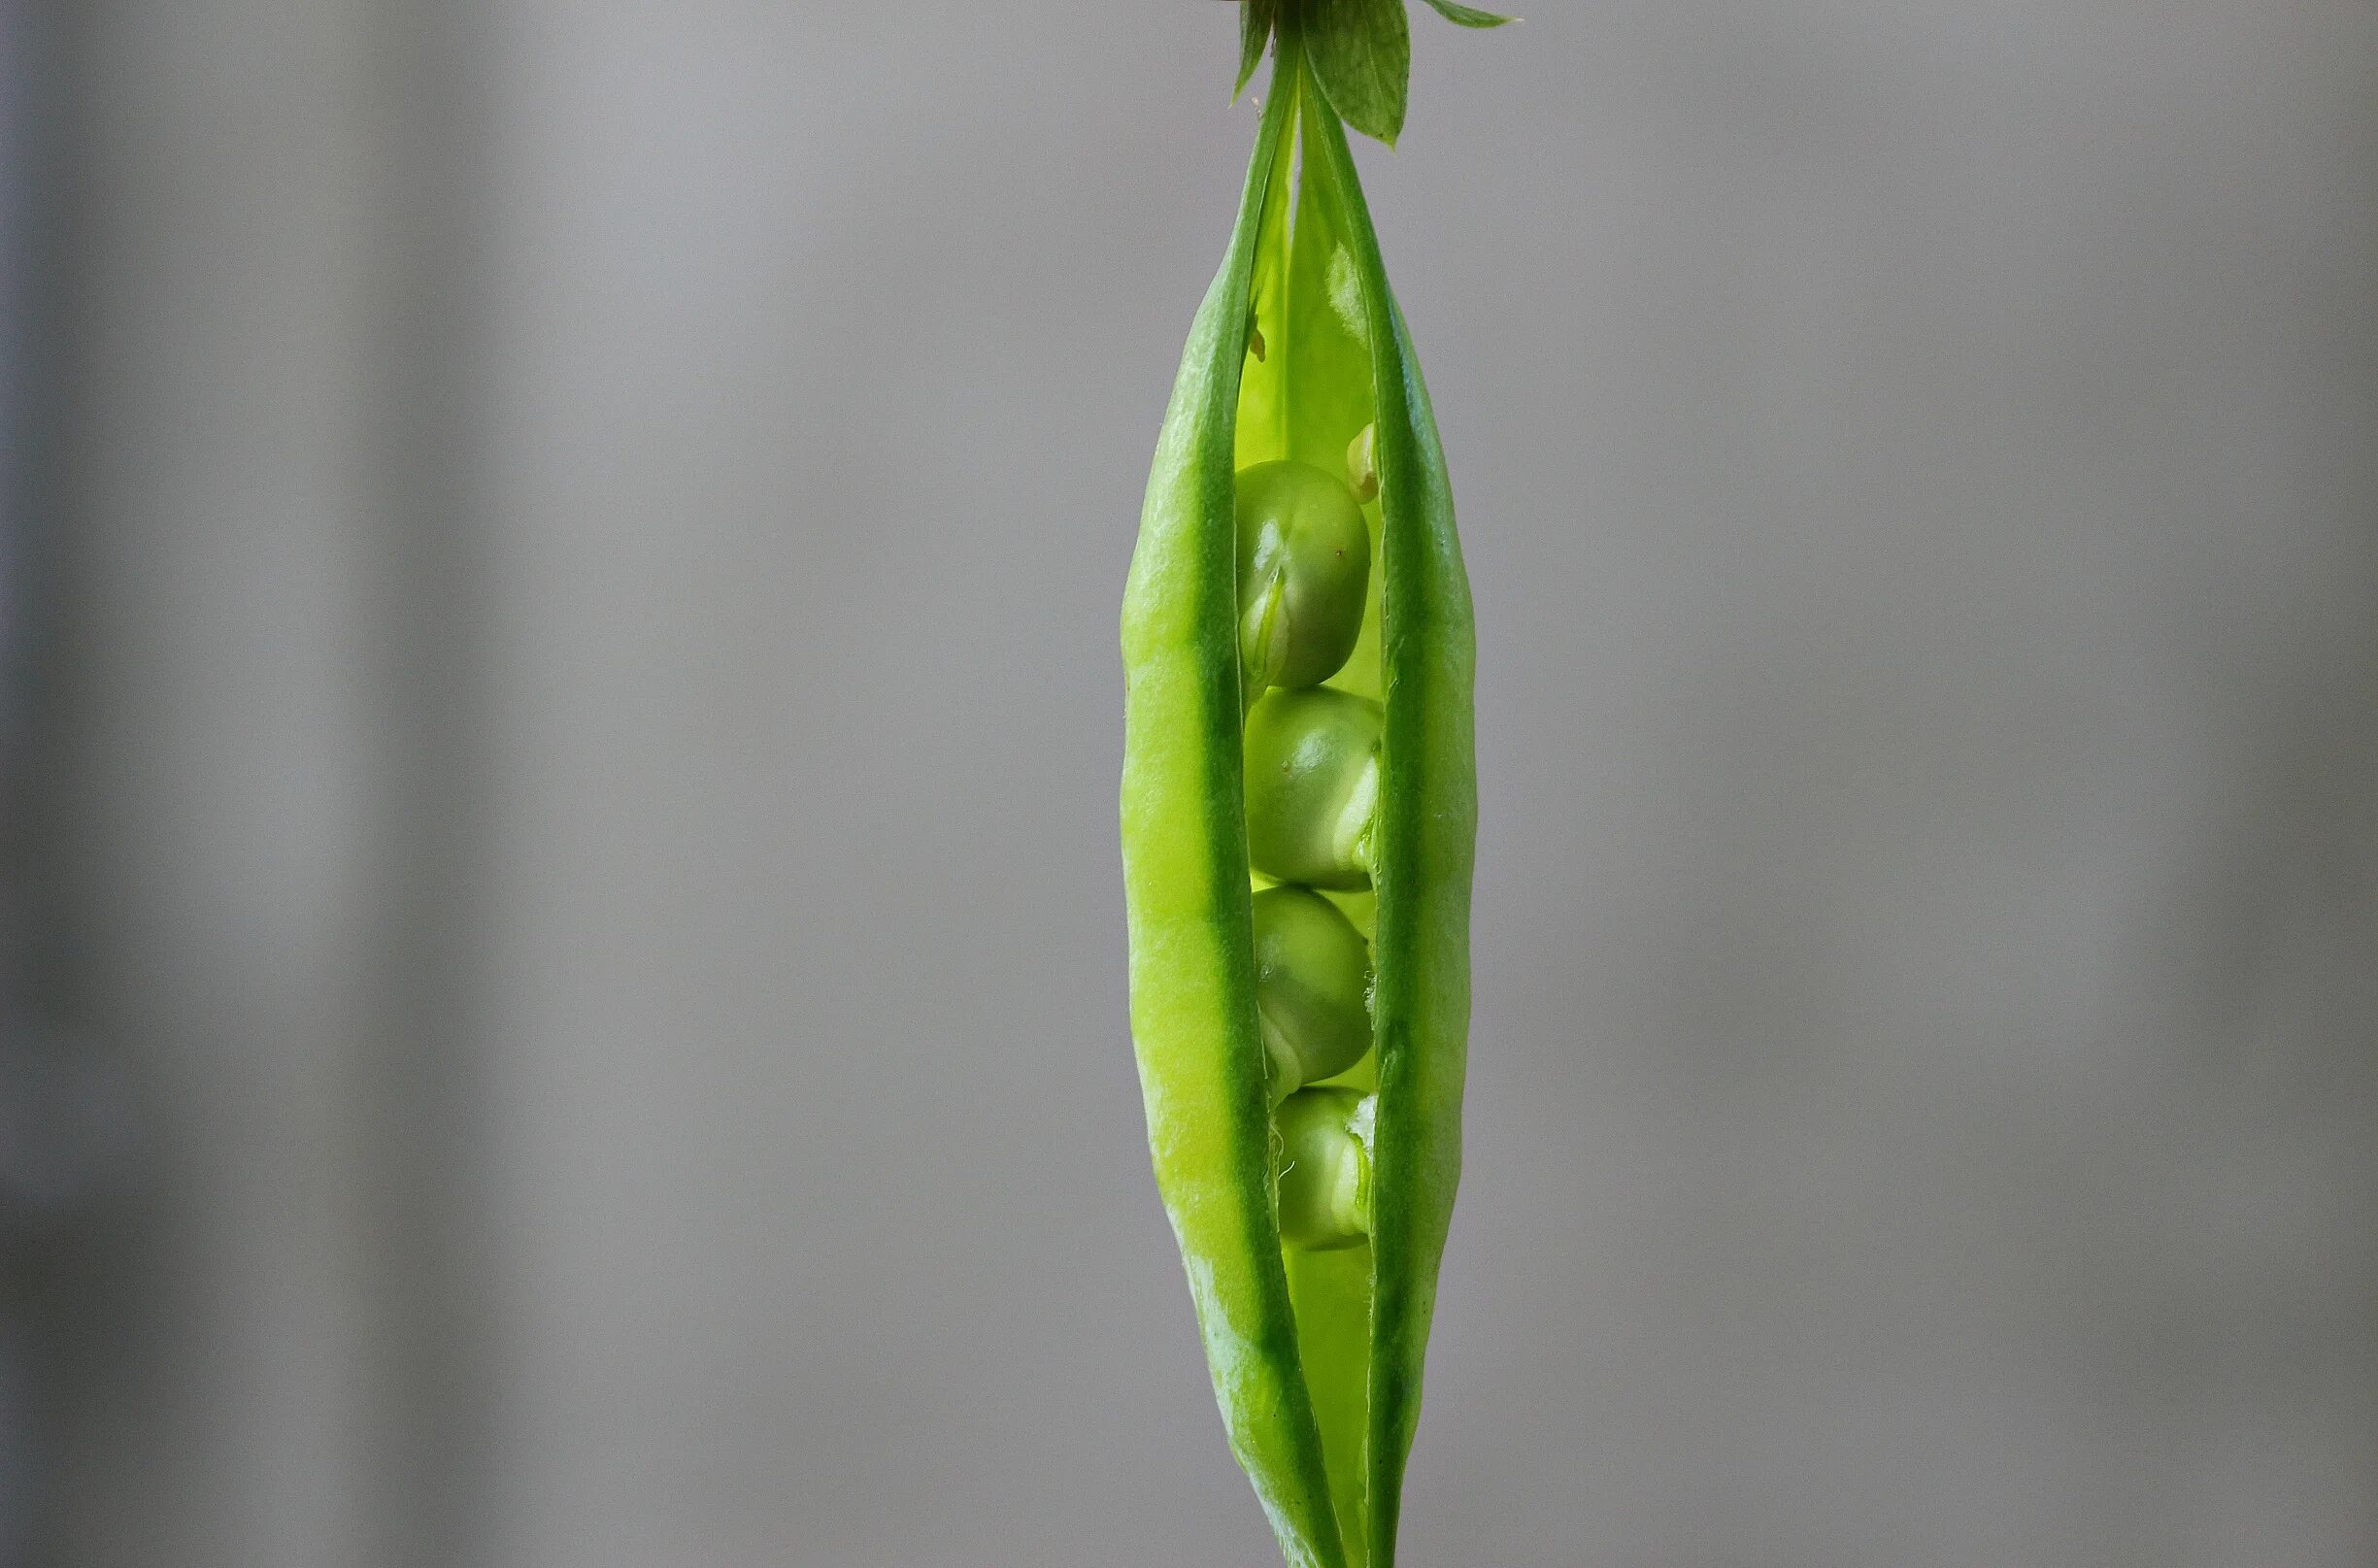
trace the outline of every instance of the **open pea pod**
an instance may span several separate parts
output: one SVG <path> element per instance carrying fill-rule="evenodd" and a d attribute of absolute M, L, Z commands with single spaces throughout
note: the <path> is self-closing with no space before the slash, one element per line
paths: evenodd
<path fill-rule="evenodd" d="M 1457 1180 L 1468 1004 L 1467 934 L 1475 815 L 1471 607 L 1434 418 L 1383 263 L 1342 124 L 1285 16 L 1274 76 L 1226 257 L 1195 318 L 1158 443 L 1122 610 L 1127 721 L 1121 816 L 1130 939 L 1131 1018 L 1157 1184 L 1182 1250 L 1228 1439 L 1295 1568 L 1390 1568 L 1442 1251 Z"/>

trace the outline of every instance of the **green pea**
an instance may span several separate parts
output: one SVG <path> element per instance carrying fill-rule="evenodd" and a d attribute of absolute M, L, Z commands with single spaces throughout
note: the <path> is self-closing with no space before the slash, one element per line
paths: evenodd
<path fill-rule="evenodd" d="M 1275 1110 L 1278 1224 L 1284 1244 L 1311 1251 L 1328 1251 L 1358 1245 L 1367 1239 L 1371 1228 L 1372 1178 L 1370 1147 L 1376 1116 L 1373 1097 L 1343 1088 L 1311 1088 L 1290 1095 Z"/>
<path fill-rule="evenodd" d="M 1413 343 L 1387 276 L 1345 125 L 1390 138 L 1401 119 L 1404 7 L 1253 0 L 1241 7 L 1247 71 L 1275 41 L 1277 57 L 1227 250 L 1191 326 L 1156 450 L 1124 597 L 1122 844 L 1129 930 L 1130 1018 L 1155 1177 L 1186 1267 L 1224 1431 L 1291 1568 L 1392 1568 L 1443 1251 L 1458 1181 L 1469 995 L 1468 924 L 1476 805 L 1472 746 L 1473 618 L 1444 456 Z M 1367 888 L 1369 943 L 1328 923 L 1319 888 Z M 1359 594 L 1335 576 L 1349 501 L 1360 501 L 1365 547 Z M 1323 684 L 1357 630 L 1363 698 Z M 1370 1095 L 1310 1078 L 1354 1055 Z M 1495 19 L 1452 0 L 1431 3 L 1469 25 Z"/>
<path fill-rule="evenodd" d="M 1369 536 L 1358 506 L 1347 485 L 1318 467 L 1289 459 L 1254 465 L 1237 476 L 1235 517 L 1242 682 L 1250 702 L 1266 686 L 1303 687 L 1320 684 L 1344 666 L 1361 630 L 1369 570 Z"/>
<path fill-rule="evenodd" d="M 1346 1072 L 1367 1052 L 1372 1042 L 1368 999 L 1372 977 L 1368 945 L 1353 924 L 1327 898 L 1302 887 L 1280 886 L 1257 892 L 1252 902 L 1257 1020 L 1270 1062 L 1271 1092 L 1275 1101 L 1309 1084 Z"/>
<path fill-rule="evenodd" d="M 1335 889 L 1356 889 L 1369 885 L 1373 854 L 1373 827 L 1380 788 L 1383 714 L 1379 704 L 1334 687 L 1272 690 L 1250 712 L 1244 744 L 1249 851 L 1254 868 L 1281 881 Z"/>

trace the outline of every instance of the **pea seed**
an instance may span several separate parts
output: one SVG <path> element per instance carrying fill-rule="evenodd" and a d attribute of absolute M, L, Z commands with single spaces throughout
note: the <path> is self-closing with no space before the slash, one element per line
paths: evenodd
<path fill-rule="evenodd" d="M 1332 687 L 1272 690 L 1254 706 L 1246 726 L 1244 755 L 1250 858 L 1255 869 L 1283 882 L 1334 889 L 1358 889 L 1369 884 L 1373 822 L 1378 801 L 1383 715 L 1378 703 Z"/>
<path fill-rule="evenodd" d="M 1348 918 L 1325 897 L 1302 887 L 1279 886 L 1256 893 L 1252 903 L 1258 1023 L 1269 1058 L 1272 1098 L 1277 1102 L 1298 1088 L 1352 1068 L 1371 1048 L 1368 995 L 1372 979 L 1369 946 Z"/>
<path fill-rule="evenodd" d="M 1325 681 L 1345 664 L 1360 632 L 1370 562 L 1369 536 L 1357 504 L 1346 486 L 1321 468 L 1289 459 L 1254 465 L 1237 476 L 1236 538 L 1242 684 L 1249 701 L 1267 686 L 1304 687 Z"/>
<path fill-rule="evenodd" d="M 1343 1087 L 1301 1090 L 1286 1099 L 1275 1112 L 1279 1230 L 1285 1244 L 1318 1251 L 1355 1246 L 1367 1240 L 1371 1226 L 1371 1160 L 1369 1147 L 1375 1117 L 1374 1098 Z"/>

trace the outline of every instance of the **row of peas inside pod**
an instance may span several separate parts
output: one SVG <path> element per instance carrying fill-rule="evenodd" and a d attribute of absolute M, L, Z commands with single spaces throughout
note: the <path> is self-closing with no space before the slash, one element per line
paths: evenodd
<path fill-rule="evenodd" d="M 1327 683 L 1345 669 L 1360 639 L 1369 600 L 1372 542 L 1361 506 L 1378 495 L 1373 427 L 1366 424 L 1348 446 L 1345 478 L 1309 463 L 1286 459 L 1256 464 L 1236 476 L 1236 546 L 1248 845 L 1258 886 L 1252 899 L 1257 1023 L 1267 1056 L 1280 1234 L 1287 1245 L 1319 1251 L 1360 1245 L 1370 1233 L 1373 1097 L 1358 1087 L 1323 1083 L 1355 1072 L 1372 1051 L 1370 942 L 1330 893 L 1357 894 L 1369 888 L 1384 723 L 1379 702 Z"/>

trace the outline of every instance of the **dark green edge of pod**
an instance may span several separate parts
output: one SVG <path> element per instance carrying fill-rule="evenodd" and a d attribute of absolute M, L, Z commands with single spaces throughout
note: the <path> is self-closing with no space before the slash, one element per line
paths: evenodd
<path fill-rule="evenodd" d="M 1431 407 L 1400 310 L 1394 302 L 1347 140 L 1334 113 L 1310 114 L 1306 178 L 1323 173 L 1362 290 L 1372 359 L 1382 513 L 1382 674 L 1386 726 L 1381 814 L 1375 849 L 1377 1118 L 1373 1151 L 1373 1297 L 1367 1451 L 1370 1563 L 1392 1568 L 1404 1473 L 1418 1414 L 1440 1262 L 1459 1176 L 1461 1109 L 1469 1005 L 1468 935 L 1476 817 L 1473 720 L 1474 634 L 1470 595 L 1457 534 L 1449 481 Z"/>
<path fill-rule="evenodd" d="M 1228 252 L 1194 320 L 1158 442 L 1125 596 L 1122 638 L 1126 681 L 1122 831 L 1131 954 L 1132 1025 L 1157 1184 L 1184 1256 L 1224 1425 L 1289 1560 L 1298 1568 L 1344 1568 L 1346 1558 L 1330 1499 L 1319 1430 L 1306 1385 L 1273 1207 L 1267 1102 L 1256 1015 L 1236 649 L 1233 448 L 1254 263 L 1266 192 L 1296 95 L 1279 91 L 1265 108 Z"/>

